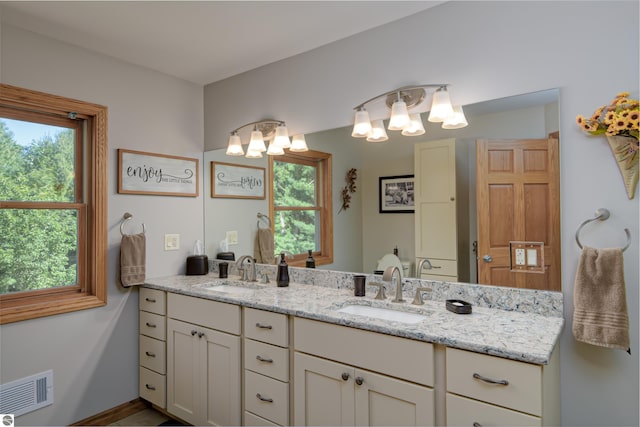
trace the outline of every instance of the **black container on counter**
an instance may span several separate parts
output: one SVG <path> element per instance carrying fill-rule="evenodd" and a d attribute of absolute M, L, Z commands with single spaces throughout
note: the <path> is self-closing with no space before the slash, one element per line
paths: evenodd
<path fill-rule="evenodd" d="M 313 258 L 312 254 L 312 250 L 309 250 L 308 253 L 308 257 L 305 264 L 306 268 L 314 268 L 316 267 L 314 258 Z"/>
<path fill-rule="evenodd" d="M 354 296 L 360 297 L 361 296 L 365 296 L 365 290 L 366 276 L 364 275 L 355 275 L 353 276 L 354 284 Z"/>
<path fill-rule="evenodd" d="M 187 257 L 186 266 L 186 275 L 204 275 L 208 274 L 208 259 L 207 255 L 193 255 Z"/>
<path fill-rule="evenodd" d="M 280 256 L 281 258 L 277 268 L 277 272 L 276 281 L 278 287 L 288 287 L 289 283 L 289 278 L 288 265 L 286 262 L 284 253 L 281 253 Z"/>

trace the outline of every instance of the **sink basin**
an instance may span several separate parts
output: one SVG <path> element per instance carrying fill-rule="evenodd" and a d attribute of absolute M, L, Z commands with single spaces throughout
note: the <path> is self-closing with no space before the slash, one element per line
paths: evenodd
<path fill-rule="evenodd" d="M 214 285 L 204 286 L 203 288 L 209 291 L 219 292 L 238 295 L 244 295 L 249 294 L 261 288 L 254 286 L 239 286 L 224 284 L 220 284 L 218 285 Z"/>
<path fill-rule="evenodd" d="M 337 310 L 337 311 L 341 313 L 370 317 L 385 320 L 400 322 L 410 324 L 416 324 L 426 319 L 425 315 L 415 313 L 407 312 L 386 308 L 361 305 L 347 305 Z"/>

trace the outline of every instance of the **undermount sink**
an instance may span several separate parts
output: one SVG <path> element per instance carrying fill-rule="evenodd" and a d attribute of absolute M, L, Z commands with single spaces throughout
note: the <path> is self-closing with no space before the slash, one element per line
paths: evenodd
<path fill-rule="evenodd" d="M 410 324 L 414 324 L 419 323 L 426 319 L 426 315 L 386 308 L 363 305 L 347 305 L 337 310 L 340 313 L 363 316 L 385 320 L 400 322 Z"/>
<path fill-rule="evenodd" d="M 249 294 L 261 288 L 255 285 L 249 285 L 245 286 L 241 285 L 221 284 L 215 285 L 206 285 L 202 287 L 208 291 L 221 292 L 231 294 L 242 295 Z"/>

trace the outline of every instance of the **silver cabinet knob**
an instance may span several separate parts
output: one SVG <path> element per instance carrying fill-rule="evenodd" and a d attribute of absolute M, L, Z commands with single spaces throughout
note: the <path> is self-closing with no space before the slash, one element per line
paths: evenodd
<path fill-rule="evenodd" d="M 356 384 L 360 386 L 361 385 L 364 383 L 364 379 L 361 377 L 356 377 L 355 382 Z"/>
<path fill-rule="evenodd" d="M 349 373 L 345 372 L 343 374 L 342 372 L 341 378 L 345 381 L 347 381 L 348 380 L 350 376 Z"/>

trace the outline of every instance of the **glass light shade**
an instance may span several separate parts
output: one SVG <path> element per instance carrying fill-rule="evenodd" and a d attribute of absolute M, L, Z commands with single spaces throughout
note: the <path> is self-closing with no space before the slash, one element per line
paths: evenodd
<path fill-rule="evenodd" d="M 278 147 L 283 148 L 290 148 L 291 144 L 288 134 L 288 130 L 285 125 L 281 125 L 276 128 L 275 132 L 275 136 L 273 141 L 269 148 L 274 144 Z"/>
<path fill-rule="evenodd" d="M 308 151 L 308 147 L 307 147 L 305 138 L 303 134 L 293 135 L 291 146 L 289 150 L 292 152 L 303 152 Z"/>
<path fill-rule="evenodd" d="M 248 158 L 261 158 L 263 157 L 262 152 L 255 150 L 250 150 L 248 149 L 245 157 Z"/>
<path fill-rule="evenodd" d="M 258 131 L 259 130 L 255 130 L 251 132 L 251 137 L 247 151 L 254 151 L 265 152 L 267 149 L 263 137 L 262 132 Z"/>
<path fill-rule="evenodd" d="M 410 120 L 407 107 L 405 101 L 398 100 L 393 103 L 388 128 L 390 130 L 401 130 L 408 124 Z"/>
<path fill-rule="evenodd" d="M 457 105 L 453 107 L 453 112 L 450 116 L 446 118 L 442 125 L 442 129 L 457 129 L 462 128 L 468 126 L 468 123 L 465 116 L 461 106 Z"/>
<path fill-rule="evenodd" d="M 244 155 L 244 151 L 242 147 L 241 139 L 237 133 L 235 133 L 230 136 L 227 149 L 226 154 L 232 156 L 240 156 Z"/>
<path fill-rule="evenodd" d="M 388 140 L 388 136 L 384 127 L 383 120 L 374 120 L 372 123 L 372 128 L 368 135 L 366 140 L 369 142 L 383 142 Z"/>
<path fill-rule="evenodd" d="M 453 110 L 448 92 L 443 88 L 439 88 L 433 95 L 433 100 L 430 113 L 428 120 L 430 122 L 442 122 L 453 113 Z"/>
<path fill-rule="evenodd" d="M 267 155 L 283 155 L 284 153 L 284 149 L 276 144 L 273 140 L 269 145 L 267 152 L 266 151 Z"/>
<path fill-rule="evenodd" d="M 352 133 L 352 137 L 366 137 L 371 129 L 372 126 L 370 120 L 368 113 L 365 109 L 356 111 L 355 115 L 354 126 Z"/>
<path fill-rule="evenodd" d="M 408 125 L 402 130 L 401 134 L 404 136 L 415 136 L 424 135 L 425 131 L 424 127 L 420 113 L 410 114 L 410 121 Z"/>

